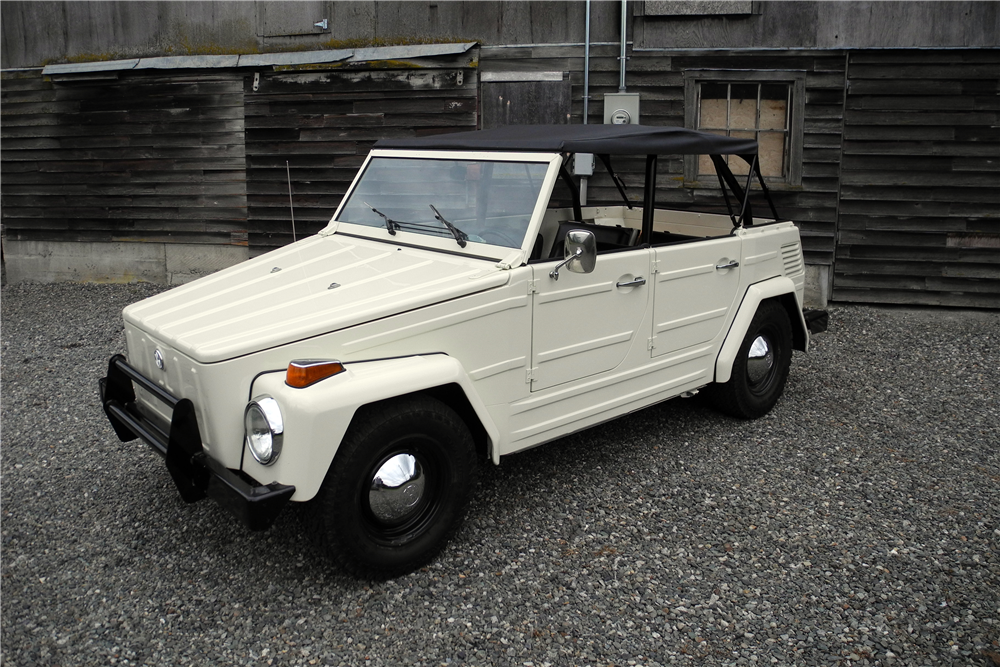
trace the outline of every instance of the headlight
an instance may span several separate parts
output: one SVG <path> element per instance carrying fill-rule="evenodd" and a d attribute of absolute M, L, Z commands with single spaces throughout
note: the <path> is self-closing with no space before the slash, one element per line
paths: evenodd
<path fill-rule="evenodd" d="M 255 459 L 262 464 L 268 465 L 274 462 L 280 454 L 283 436 L 283 423 L 281 413 L 276 400 L 270 397 L 262 397 L 250 402 L 246 408 L 244 417 L 245 431 L 245 441 Z"/>

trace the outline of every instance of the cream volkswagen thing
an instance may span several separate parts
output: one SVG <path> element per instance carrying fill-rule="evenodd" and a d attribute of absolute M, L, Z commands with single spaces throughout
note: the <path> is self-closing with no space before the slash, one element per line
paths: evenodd
<path fill-rule="evenodd" d="M 794 349 L 807 350 L 811 331 L 825 328 L 825 312 L 807 318 L 802 311 L 804 272 L 799 233 L 793 222 L 754 217 L 749 198 L 752 181 L 770 203 L 757 162 L 756 142 L 667 127 L 564 125 L 519 127 L 377 142 L 326 229 L 309 238 L 124 309 L 128 356 L 115 355 L 100 385 L 103 406 L 120 440 L 141 438 L 160 453 L 185 502 L 211 496 L 253 530 L 267 529 L 287 502 L 307 503 L 314 531 L 336 561 L 359 577 L 385 578 L 408 572 L 434 558 L 459 525 L 480 465 L 674 397 L 708 391 L 721 410 L 749 419 L 768 413 L 782 394 Z M 708 214 L 657 208 L 655 187 L 660 156 L 710 155 L 730 213 Z M 620 205 L 581 206 L 576 173 L 588 173 L 591 161 L 603 165 L 625 201 Z M 621 155 L 645 158 L 643 203 L 633 205 L 612 165 Z M 732 175 L 724 156 L 744 161 L 745 178 Z"/>

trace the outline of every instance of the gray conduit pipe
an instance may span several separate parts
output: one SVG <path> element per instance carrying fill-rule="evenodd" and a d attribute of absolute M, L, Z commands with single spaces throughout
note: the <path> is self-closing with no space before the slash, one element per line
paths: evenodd
<path fill-rule="evenodd" d="M 621 27 L 620 50 L 620 81 L 619 92 L 626 92 L 626 87 L 625 77 L 626 71 L 626 41 L 627 19 L 627 0 L 622 0 L 621 7 Z"/>
<path fill-rule="evenodd" d="M 584 82 L 583 105 L 583 124 L 588 124 L 589 106 L 589 72 L 590 50 L 590 33 L 591 11 L 591 0 L 587 0 L 586 5 L 585 36 L 585 59 Z"/>
<path fill-rule="evenodd" d="M 585 59 L 584 82 L 583 105 L 583 124 L 588 124 L 589 108 L 589 71 L 590 49 L 590 31 L 591 9 L 591 0 L 587 0 L 586 4 L 585 37 Z M 580 183 L 581 205 L 585 205 L 587 200 L 587 195 L 588 179 L 581 176 Z"/>

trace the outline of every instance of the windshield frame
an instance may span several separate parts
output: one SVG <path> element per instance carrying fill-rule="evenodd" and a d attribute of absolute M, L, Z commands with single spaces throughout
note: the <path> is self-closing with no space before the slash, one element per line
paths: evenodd
<path fill-rule="evenodd" d="M 540 153 L 479 151 L 373 149 L 369 153 L 326 227 L 321 231 L 321 235 L 344 234 L 366 238 L 391 244 L 422 248 L 470 257 L 500 261 L 515 265 L 525 262 L 540 228 L 563 158 L 560 153 Z M 451 236 L 437 236 L 396 228 L 394 236 L 385 228 L 338 221 L 338 217 L 354 192 L 372 161 L 377 158 L 404 158 L 408 159 L 510 162 L 526 162 L 547 164 L 547 168 L 525 232 L 521 247 L 515 248 L 470 240 L 464 248 L 460 247 Z"/>

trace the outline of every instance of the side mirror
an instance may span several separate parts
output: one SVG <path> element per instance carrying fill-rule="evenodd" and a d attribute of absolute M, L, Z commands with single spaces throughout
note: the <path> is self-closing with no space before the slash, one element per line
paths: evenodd
<path fill-rule="evenodd" d="M 553 269 L 549 274 L 552 279 L 559 280 L 559 271 L 564 265 L 570 272 L 581 273 L 589 273 L 594 271 L 596 264 L 596 237 L 590 230 L 575 229 L 568 232 L 564 241 L 564 260 Z"/>

